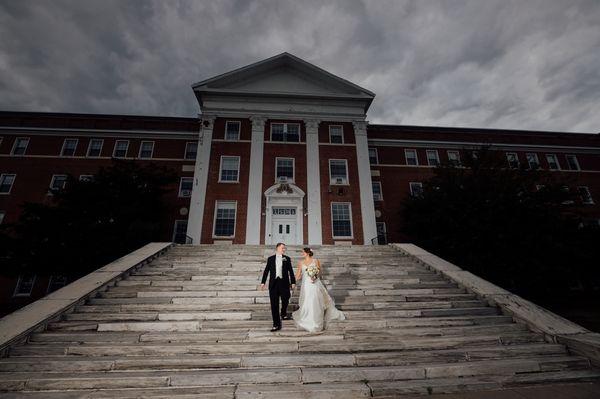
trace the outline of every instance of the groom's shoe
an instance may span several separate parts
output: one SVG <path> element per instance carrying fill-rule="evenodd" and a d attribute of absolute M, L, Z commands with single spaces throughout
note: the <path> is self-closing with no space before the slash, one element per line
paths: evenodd
<path fill-rule="evenodd" d="M 271 330 L 269 331 L 274 332 L 280 330 L 281 330 L 282 326 L 281 328 L 281 325 L 277 326 L 273 326 Z"/>
<path fill-rule="evenodd" d="M 282 315 L 281 318 L 283 320 L 292 320 L 292 317 L 288 315 Z"/>

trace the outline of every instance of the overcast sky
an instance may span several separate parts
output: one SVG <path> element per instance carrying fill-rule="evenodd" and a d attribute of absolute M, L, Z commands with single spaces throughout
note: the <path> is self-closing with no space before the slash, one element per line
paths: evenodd
<path fill-rule="evenodd" d="M 600 1 L 552 0 L 396 1 L 242 1 L 93 1 L 89 0 L 53 1 L 3 0 L 0 4 L 0 110 L 135 114 L 177 116 L 195 116 L 199 111 L 190 84 L 286 51 L 377 93 L 367 119 L 373 123 L 600 132 Z"/>

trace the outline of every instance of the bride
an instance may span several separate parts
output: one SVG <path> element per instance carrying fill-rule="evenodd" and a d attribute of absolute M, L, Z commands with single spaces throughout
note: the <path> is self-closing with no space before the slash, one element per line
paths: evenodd
<path fill-rule="evenodd" d="M 307 247 L 301 251 L 302 260 L 298 263 L 296 278 L 298 280 L 302 279 L 299 301 L 299 309 L 292 313 L 293 320 L 297 326 L 311 332 L 316 332 L 327 328 L 327 322 L 334 320 L 345 320 L 345 315 L 335 307 L 334 301 L 328 293 L 320 278 L 322 275 L 322 268 L 319 260 L 313 259 L 313 253 L 311 249 Z M 318 268 L 319 272 L 313 279 L 307 272 L 308 267 L 314 264 Z"/>

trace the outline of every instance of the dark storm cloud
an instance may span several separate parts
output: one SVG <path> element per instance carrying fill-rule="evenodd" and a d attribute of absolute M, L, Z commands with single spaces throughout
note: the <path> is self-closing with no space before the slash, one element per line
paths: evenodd
<path fill-rule="evenodd" d="M 0 109 L 43 111 L 195 116 L 198 108 L 189 84 L 262 59 L 286 50 L 378 94 L 369 113 L 370 122 L 427 125 L 441 125 L 600 132 L 600 1 L 580 1 L 544 0 L 512 1 L 192 1 L 7 1 L 0 3 Z"/>

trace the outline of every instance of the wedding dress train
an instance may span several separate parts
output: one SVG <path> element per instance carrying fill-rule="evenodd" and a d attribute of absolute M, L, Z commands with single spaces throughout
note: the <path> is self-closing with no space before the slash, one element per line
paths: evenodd
<path fill-rule="evenodd" d="M 299 309 L 292 313 L 293 320 L 297 326 L 311 332 L 316 332 L 327 328 L 327 323 L 333 320 L 345 320 L 345 315 L 335 307 L 334 301 L 319 277 L 313 284 L 307 272 L 308 265 L 302 264 L 302 281 L 299 299 Z M 309 266 L 315 262 L 314 258 Z"/>

